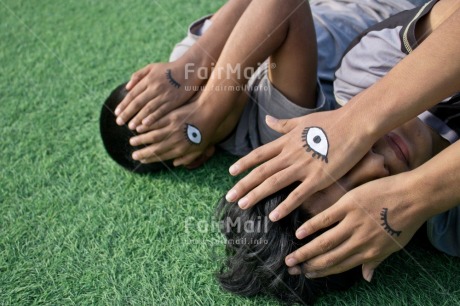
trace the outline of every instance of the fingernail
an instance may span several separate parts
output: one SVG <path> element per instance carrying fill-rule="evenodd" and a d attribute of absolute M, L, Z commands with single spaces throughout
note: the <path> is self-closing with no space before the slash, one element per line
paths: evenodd
<path fill-rule="evenodd" d="M 318 274 L 314 272 L 308 272 L 304 274 L 306 278 L 310 279 L 315 278 L 316 278 Z"/>
<path fill-rule="evenodd" d="M 291 275 L 300 275 L 302 272 L 300 267 L 298 266 L 292 266 L 294 267 L 289 267 L 288 269 L 288 273 Z"/>
<path fill-rule="evenodd" d="M 236 175 L 234 174 L 238 173 L 239 167 L 237 164 L 232 165 L 229 169 L 229 173 L 232 175 Z"/>
<path fill-rule="evenodd" d="M 364 277 L 365 280 L 370 283 L 372 279 L 374 271 L 375 270 L 370 270 Z"/>
<path fill-rule="evenodd" d="M 277 121 L 277 119 L 269 115 L 266 115 L 266 120 L 267 124 L 272 125 L 270 124 L 275 124 Z"/>
<path fill-rule="evenodd" d="M 248 201 L 247 197 L 243 197 L 245 198 L 240 199 L 238 203 L 239 207 L 243 209 L 248 205 Z"/>
<path fill-rule="evenodd" d="M 144 119 L 142 122 L 143 125 L 149 126 L 151 123 L 149 119 Z"/>
<path fill-rule="evenodd" d="M 305 229 L 301 229 L 297 231 L 296 234 L 297 239 L 302 239 L 306 237 L 307 235 L 307 231 Z"/>
<path fill-rule="evenodd" d="M 118 108 L 116 108 L 114 112 L 115 115 L 118 116 L 120 112 L 120 109 Z"/>
<path fill-rule="evenodd" d="M 226 200 L 229 202 L 231 202 L 235 201 L 237 194 L 236 190 L 233 189 L 229 191 L 226 195 Z"/>
<path fill-rule="evenodd" d="M 294 267 L 297 263 L 298 262 L 294 259 L 296 258 L 291 257 L 286 260 L 286 265 L 290 267 Z"/>
<path fill-rule="evenodd" d="M 130 81 L 127 83 L 125 88 L 129 90 L 130 87 L 132 82 Z"/>
<path fill-rule="evenodd" d="M 137 144 L 136 138 L 131 138 L 130 141 L 129 141 L 132 146 L 136 146 Z"/>
<path fill-rule="evenodd" d="M 136 131 L 139 133 L 141 133 L 145 130 L 144 125 L 141 125 L 136 127 Z"/>
<path fill-rule="evenodd" d="M 135 130 L 136 128 L 136 124 L 132 122 L 129 124 L 129 128 L 132 130 Z"/>
<path fill-rule="evenodd" d="M 132 154 L 132 158 L 135 160 L 138 160 L 139 158 L 139 154 L 135 152 Z"/>
<path fill-rule="evenodd" d="M 275 212 L 270 213 L 269 218 L 272 222 L 275 222 L 279 220 L 279 213 L 275 211 Z"/>
<path fill-rule="evenodd" d="M 122 125 L 124 125 L 124 122 L 122 118 L 120 117 L 119 116 L 116 120 L 116 123 L 121 126 Z"/>

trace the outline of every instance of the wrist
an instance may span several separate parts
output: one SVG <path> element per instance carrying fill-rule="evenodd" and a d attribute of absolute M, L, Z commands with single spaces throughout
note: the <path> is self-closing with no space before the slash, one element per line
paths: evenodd
<path fill-rule="evenodd" d="M 396 176 L 399 180 L 396 185 L 399 189 L 400 193 L 400 197 L 404 200 L 401 202 L 409 203 L 412 210 L 412 216 L 418 216 L 425 221 L 431 217 L 430 207 L 432 206 L 432 202 L 430 196 L 429 196 L 431 188 L 421 188 L 420 183 L 421 176 L 415 171 L 413 169 L 412 171 L 404 172 L 397 175 Z"/>
<path fill-rule="evenodd" d="M 398 94 L 394 94 L 394 88 L 389 87 L 385 82 L 378 82 L 371 87 L 363 91 L 352 99 L 343 107 L 352 117 L 347 118 L 348 122 L 357 122 L 357 130 L 361 130 L 362 135 L 369 138 L 373 143 L 387 133 L 411 118 L 403 110 L 398 111 L 398 108 L 402 108 L 401 105 L 405 105 Z"/>
<path fill-rule="evenodd" d="M 358 105 L 358 103 L 354 103 L 351 101 L 343 107 L 336 110 L 336 111 L 341 112 L 340 118 L 340 122 L 344 124 L 344 130 L 349 130 L 350 135 L 355 145 L 362 144 L 366 145 L 368 150 L 382 135 L 378 132 L 378 128 L 376 122 L 368 119 L 366 108 Z"/>
<path fill-rule="evenodd" d="M 177 64 L 181 67 L 183 67 L 184 73 L 184 78 L 186 82 L 190 85 L 200 85 L 209 79 L 211 73 L 212 61 L 210 57 L 203 52 L 199 53 L 191 49 L 189 49 L 183 56 L 176 60 Z"/>
<path fill-rule="evenodd" d="M 423 166 L 408 172 L 404 173 L 407 183 L 407 190 L 411 195 L 412 200 L 418 208 L 419 211 L 428 219 L 449 209 L 455 206 L 459 203 L 459 200 L 452 194 L 450 185 L 443 179 L 446 175 L 444 172 L 441 177 L 437 177 L 431 173 L 426 173 Z"/>

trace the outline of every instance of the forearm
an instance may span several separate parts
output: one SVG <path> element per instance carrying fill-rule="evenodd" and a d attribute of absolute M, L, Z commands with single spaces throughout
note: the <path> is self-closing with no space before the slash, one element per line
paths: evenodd
<path fill-rule="evenodd" d="M 192 63 L 198 66 L 188 67 L 192 70 L 196 72 L 198 68 L 208 68 L 207 75 L 210 75 L 211 69 L 218 59 L 228 39 L 236 24 L 252 0 L 229 0 L 212 18 L 212 25 L 187 52 L 182 60 L 184 60 L 188 63 Z"/>
<path fill-rule="evenodd" d="M 408 173 L 408 182 L 413 195 L 413 199 L 416 205 L 420 205 L 421 212 L 428 218 L 448 210 L 460 204 L 460 189 L 458 185 L 460 181 L 460 140 L 450 146 L 423 165 L 416 169 Z"/>
<path fill-rule="evenodd" d="M 460 34 L 460 12 L 458 8 L 453 14 L 431 33 L 418 48 L 399 63 L 383 78 L 370 88 L 354 98 L 343 109 L 349 114 L 351 119 L 355 121 L 360 121 L 366 134 L 371 135 L 374 141 L 388 132 L 460 90 L 460 42 L 458 38 Z"/>
<path fill-rule="evenodd" d="M 289 3 L 278 0 L 266 0 L 264 1 L 253 1 L 249 6 L 236 25 L 228 40 L 205 88 L 199 102 L 203 109 L 213 123 L 218 123 L 223 119 L 223 115 L 233 108 L 237 97 L 240 96 L 252 74 L 261 64 L 282 46 L 289 32 L 294 15 L 302 13 L 310 14 L 308 3 L 303 0 L 289 1 Z M 283 65 L 278 61 L 275 65 Z"/>

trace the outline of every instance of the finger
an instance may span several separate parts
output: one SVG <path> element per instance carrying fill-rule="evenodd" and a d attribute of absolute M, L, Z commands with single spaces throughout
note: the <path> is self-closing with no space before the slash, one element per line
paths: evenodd
<path fill-rule="evenodd" d="M 282 202 L 270 213 L 269 217 L 272 222 L 278 221 L 286 216 L 303 203 L 310 196 L 317 191 L 313 185 L 308 181 L 304 181 L 295 189 L 290 193 L 286 199 Z"/>
<path fill-rule="evenodd" d="M 134 88 L 130 91 L 128 93 L 123 100 L 118 106 L 116 110 L 117 112 L 118 110 L 117 120 L 117 124 L 122 125 L 129 121 L 129 120 L 132 116 L 133 115 L 129 116 L 127 112 L 128 107 L 132 104 L 133 100 L 139 95 L 143 93 L 147 88 L 147 84 L 146 86 L 145 82 L 141 82 Z"/>
<path fill-rule="evenodd" d="M 150 145 L 140 150 L 133 152 L 132 157 L 135 160 L 151 162 L 163 160 L 162 158 L 164 154 L 173 150 L 180 147 L 177 142 L 173 137 L 167 137 L 164 141 Z M 176 156 L 174 158 L 180 157 L 185 152 L 181 152 L 183 153 Z"/>
<path fill-rule="evenodd" d="M 340 202 L 338 202 L 334 205 L 333 205 L 322 212 L 314 216 L 301 225 L 297 230 L 295 234 L 298 240 L 303 239 L 308 236 L 322 229 L 324 229 L 343 219 L 347 213 L 341 209 Z"/>
<path fill-rule="evenodd" d="M 278 171 L 282 170 L 286 167 L 284 162 L 282 162 L 280 158 L 274 157 L 276 158 L 271 159 L 252 170 L 248 175 L 242 179 L 228 192 L 226 196 L 226 200 L 230 202 L 234 202 L 241 198 L 254 188 L 259 185 L 267 179 Z M 274 192 L 270 192 L 270 194 Z"/>
<path fill-rule="evenodd" d="M 302 274 L 302 270 L 300 266 L 296 265 L 298 266 L 290 267 L 288 269 L 288 273 L 291 275 L 298 275 Z"/>
<path fill-rule="evenodd" d="M 295 251 L 288 255 L 285 260 L 287 266 L 292 267 L 303 262 L 309 261 L 317 256 L 323 255 L 343 244 L 350 238 L 351 234 L 350 232 L 345 230 L 343 224 L 339 224 L 330 229 L 314 239 Z M 348 252 L 344 253 L 346 254 L 341 254 L 343 259 L 343 256 L 348 254 Z M 343 249 L 343 247 L 338 249 L 339 251 Z"/>
<path fill-rule="evenodd" d="M 257 148 L 244 157 L 240 159 L 229 168 L 229 171 L 231 175 L 235 176 L 261 163 L 273 158 L 281 152 L 283 146 L 279 139 L 272 142 Z"/>
<path fill-rule="evenodd" d="M 199 167 L 205 163 L 213 156 L 215 152 L 215 147 L 213 146 L 211 146 L 207 148 L 203 154 L 202 154 L 197 158 L 196 158 L 190 162 L 186 163 L 185 162 L 183 163 L 187 169 L 191 170 Z"/>
<path fill-rule="evenodd" d="M 151 125 L 158 120 L 159 120 L 173 110 L 172 104 L 167 102 L 159 106 L 158 107 L 155 111 L 153 111 L 142 120 L 142 124 L 147 125 L 147 126 Z"/>
<path fill-rule="evenodd" d="M 184 154 L 184 153 L 183 149 L 179 148 L 172 148 L 171 150 L 162 152 L 158 154 L 156 154 L 140 162 L 145 163 L 150 163 L 164 161 L 170 160 L 178 158 Z"/>
<path fill-rule="evenodd" d="M 278 119 L 273 117 L 267 114 L 266 118 L 266 122 L 269 127 L 274 130 L 282 134 L 285 134 L 292 130 L 295 127 L 293 119 Z"/>
<path fill-rule="evenodd" d="M 314 278 L 318 278 L 340 273 L 347 271 L 362 264 L 363 260 L 363 256 L 358 253 L 357 254 L 353 254 L 348 257 L 342 261 L 336 262 L 332 259 L 326 259 L 330 261 L 330 266 L 322 268 L 318 270 L 311 270 L 312 266 L 307 263 L 305 263 L 302 267 L 305 276 L 310 279 Z"/>
<path fill-rule="evenodd" d="M 176 167 L 183 165 L 188 165 L 197 160 L 197 158 L 201 157 L 197 162 L 201 163 L 200 164 L 204 163 L 204 154 L 198 151 L 199 152 L 192 152 L 188 154 L 181 157 L 177 158 L 173 161 L 173 165 Z"/>
<path fill-rule="evenodd" d="M 136 127 L 136 131 L 139 133 L 144 133 L 148 131 L 159 129 L 161 129 L 169 125 L 171 122 L 172 121 L 169 116 L 166 116 L 164 117 L 150 125 L 143 125 L 143 124 Z"/>
<path fill-rule="evenodd" d="M 133 74 L 132 75 L 129 82 L 127 83 L 126 88 L 128 91 L 130 90 L 141 80 L 149 73 L 152 67 L 151 65 L 148 65 L 143 68 L 139 70 Z"/>
<path fill-rule="evenodd" d="M 155 114 L 159 108 L 167 104 L 157 98 L 153 98 L 142 108 L 132 120 L 133 121 L 134 121 L 136 125 L 138 125 L 142 123 L 144 125 L 150 125 L 150 122 L 146 120 L 151 115 Z M 151 123 L 152 123 L 156 120 L 152 120 Z M 159 116 L 155 118 L 161 118 Z"/>
<path fill-rule="evenodd" d="M 267 167 L 263 169 L 268 169 L 269 172 L 273 173 L 271 176 L 253 189 L 242 198 L 238 202 L 239 208 L 244 209 L 249 208 L 253 206 L 258 202 L 268 196 L 274 193 L 287 186 L 296 180 L 296 172 L 293 167 L 283 169 L 284 166 L 277 162 L 276 158 L 266 163 L 253 170 L 256 171 L 261 171 L 261 173 L 268 170 L 259 170 L 263 167 Z M 265 175 L 269 175 L 269 173 L 265 173 Z"/>
<path fill-rule="evenodd" d="M 145 133 L 149 131 L 154 130 L 148 126 L 141 124 L 143 125 L 140 125 L 136 127 L 136 131 L 139 133 Z"/>
<path fill-rule="evenodd" d="M 147 145 L 151 145 L 162 141 L 168 136 L 169 132 L 169 130 L 165 128 L 163 128 L 163 129 L 150 131 L 144 134 L 138 135 L 130 139 L 130 144 L 133 146 Z"/>
<path fill-rule="evenodd" d="M 136 114 L 146 107 L 149 102 L 151 101 L 152 95 L 146 90 L 134 98 L 131 102 L 126 108 L 120 116 L 120 117 L 125 118 L 128 120 L 130 119 L 128 118 L 132 118 L 129 123 L 129 128 L 133 130 L 139 125 L 143 118 L 139 118 Z M 137 120 L 134 119 L 137 118 Z"/>
<path fill-rule="evenodd" d="M 363 277 L 367 282 L 371 282 L 375 270 L 383 261 L 383 260 L 381 261 L 375 261 L 363 264 L 362 267 L 362 273 Z"/>

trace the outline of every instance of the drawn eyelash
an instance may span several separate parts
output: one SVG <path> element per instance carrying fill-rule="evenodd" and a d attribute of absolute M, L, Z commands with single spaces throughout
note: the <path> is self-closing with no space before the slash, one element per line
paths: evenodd
<path fill-rule="evenodd" d="M 380 214 L 381 216 L 381 220 L 383 221 L 381 224 L 384 228 L 391 236 L 395 235 L 399 237 L 402 232 L 403 231 L 397 231 L 391 228 L 391 227 L 388 223 L 387 216 L 388 212 L 388 208 L 383 208 Z"/>
<path fill-rule="evenodd" d="M 311 157 L 321 159 L 326 163 L 328 163 L 328 150 L 329 146 L 327 137 L 325 133 L 321 128 L 317 127 L 308 127 L 303 130 L 302 136 L 302 140 L 306 143 L 302 146 L 305 147 L 307 152 L 313 152 Z"/>
<path fill-rule="evenodd" d="M 190 143 L 195 144 L 197 145 L 201 143 L 201 133 L 198 128 L 190 124 L 186 124 L 184 128 L 184 131 L 186 138 Z"/>
<path fill-rule="evenodd" d="M 178 82 L 172 77 L 172 73 L 170 69 L 167 69 L 165 75 L 166 73 L 166 76 L 170 84 L 177 88 L 181 88 L 179 87 L 181 86 L 179 82 Z"/>

